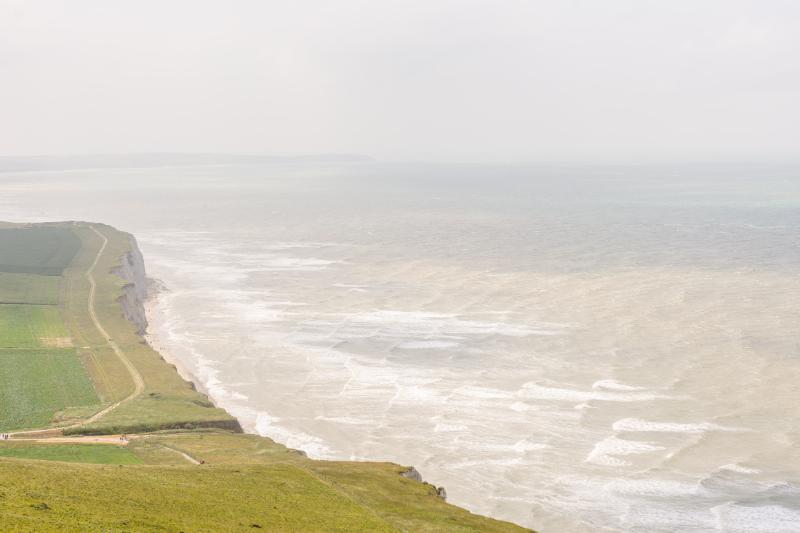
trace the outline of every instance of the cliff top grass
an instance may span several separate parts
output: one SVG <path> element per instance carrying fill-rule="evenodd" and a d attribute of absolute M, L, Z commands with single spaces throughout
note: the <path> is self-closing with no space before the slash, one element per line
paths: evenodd
<path fill-rule="evenodd" d="M 207 397 L 197 392 L 192 385 L 181 378 L 173 366 L 168 363 L 143 340 L 136 325 L 125 318 L 120 307 L 124 287 L 133 281 L 121 278 L 119 274 L 124 258 L 133 255 L 135 244 L 131 236 L 104 225 L 80 225 L 71 227 L 82 243 L 81 249 L 64 274 L 67 323 L 84 347 L 83 359 L 101 398 L 108 403 L 126 400 L 134 391 L 134 383 L 126 366 L 109 346 L 107 341 L 97 329 L 86 309 L 89 285 L 84 274 L 97 258 L 93 274 L 96 285 L 94 304 L 97 316 L 104 329 L 135 368 L 143 381 L 144 387 L 140 394 L 126 401 L 95 422 L 67 429 L 67 433 L 99 434 L 106 433 L 130 433 L 172 428 L 219 427 L 235 430 L 239 429 L 238 422 L 224 410 L 214 407 Z M 102 236 L 107 240 L 101 254 L 97 254 L 103 245 Z"/>
<path fill-rule="evenodd" d="M 433 486 L 400 476 L 407 468 L 390 463 L 317 461 L 262 437 L 212 430 L 153 434 L 135 438 L 125 450 L 113 445 L 76 445 L 91 449 L 81 460 L 96 463 L 121 464 L 131 459 L 118 454 L 127 453 L 145 464 L 140 466 L 102 466 L 2 459 L 3 455 L 73 461 L 75 451 L 66 457 L 54 444 L 17 444 L 16 452 L 6 452 L 0 442 L 0 475 L 4 480 L 0 504 L 7 527 L 30 528 L 40 531 L 56 530 L 65 523 L 76 531 L 166 530 L 171 531 L 250 531 L 261 528 L 271 531 L 316 531 L 511 532 L 524 531 L 516 525 L 476 515 L 441 500 Z M 185 455 L 205 463 L 199 466 L 189 463 Z"/>

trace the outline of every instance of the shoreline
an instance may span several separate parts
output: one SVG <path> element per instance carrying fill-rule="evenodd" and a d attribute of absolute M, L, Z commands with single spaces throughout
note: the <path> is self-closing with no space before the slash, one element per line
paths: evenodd
<path fill-rule="evenodd" d="M 172 366 L 181 378 L 190 384 L 198 392 L 206 396 L 213 405 L 224 410 L 237 421 L 243 433 L 255 435 L 262 438 L 267 438 L 289 449 L 300 453 L 309 458 L 307 450 L 292 447 L 287 444 L 267 435 L 263 435 L 250 424 L 248 424 L 228 408 L 221 405 L 199 378 L 187 368 L 186 364 L 172 354 L 163 341 L 159 341 L 157 334 L 152 330 L 154 324 L 159 321 L 152 319 L 159 311 L 160 298 L 171 290 L 161 280 L 146 277 L 147 287 L 145 299 L 141 303 L 147 323 L 145 329 L 140 334 L 145 343 L 167 363 Z M 409 479 L 434 487 L 438 496 L 443 500 L 447 501 L 447 489 L 443 486 L 433 485 L 427 482 L 414 465 L 410 465 L 408 470 L 400 475 Z M 362 458 L 354 461 L 363 463 L 384 462 L 379 459 Z M 134 237 L 132 242 L 138 251 L 138 244 Z M 341 459 L 324 459 L 318 458 L 314 460 L 343 460 Z M 144 260 L 140 252 L 140 257 L 144 269 Z M 464 509 L 469 510 L 461 505 L 454 504 Z"/>
<path fill-rule="evenodd" d="M 260 414 L 270 416 L 264 411 L 259 412 L 248 406 L 231 405 L 224 389 L 215 392 L 217 382 L 213 379 L 207 384 L 190 369 L 194 350 L 181 350 L 179 341 L 174 345 L 174 351 L 170 348 L 171 336 L 168 328 L 162 326 L 169 323 L 169 315 L 164 309 L 172 291 L 167 284 L 156 278 L 144 276 L 147 290 L 141 300 L 136 303 L 140 306 L 147 323 L 140 336 L 144 343 L 175 371 L 177 375 L 216 407 L 222 410 L 235 420 L 242 433 L 266 439 L 311 460 L 327 462 L 350 462 L 362 464 L 387 464 L 404 465 L 398 473 L 403 477 L 430 487 L 436 497 L 473 515 L 511 523 L 519 527 L 530 528 L 511 518 L 497 516 L 494 512 L 476 508 L 473 503 L 460 498 L 449 499 L 447 489 L 450 485 L 445 478 L 431 483 L 426 475 L 417 468 L 425 461 L 417 456 L 411 457 L 364 455 L 350 455 L 338 453 L 320 453 L 313 445 L 309 447 L 296 440 L 309 435 L 286 430 L 286 434 L 278 435 L 260 431 Z M 140 251 L 137 255 L 143 271 L 145 260 Z M 138 243 L 132 235 L 132 245 L 138 250 Z M 319 441 L 327 444 L 326 439 L 320 434 Z"/>
<path fill-rule="evenodd" d="M 143 304 L 144 311 L 148 321 L 148 325 L 142 336 L 144 340 L 152 350 L 159 354 L 164 361 L 173 366 L 180 377 L 191 384 L 199 392 L 203 394 L 217 407 L 217 403 L 203 384 L 179 359 L 173 356 L 163 343 L 159 341 L 157 335 L 150 330 L 153 323 L 151 319 L 159 303 L 158 300 L 161 294 L 170 290 L 158 281 L 159 287 L 154 289 L 155 284 L 153 279 L 148 278 L 149 286 L 147 296 Z"/>

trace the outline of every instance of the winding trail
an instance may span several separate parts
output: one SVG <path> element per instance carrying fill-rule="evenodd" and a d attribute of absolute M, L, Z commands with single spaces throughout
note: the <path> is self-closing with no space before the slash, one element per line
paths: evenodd
<path fill-rule="evenodd" d="M 109 345 L 128 371 L 135 386 L 133 392 L 122 400 L 108 406 L 81 423 L 76 424 L 62 429 L 77 427 L 93 423 L 125 403 L 132 400 L 141 394 L 144 389 L 144 381 L 138 370 L 131 362 L 117 344 L 106 331 L 100 322 L 96 314 L 95 305 L 96 282 L 93 274 L 101 256 L 108 244 L 108 240 L 103 233 L 98 230 L 93 226 L 88 226 L 104 241 L 98 252 L 90 268 L 86 271 L 85 276 L 90 284 L 90 289 L 88 299 L 88 308 L 90 316 L 96 328 L 106 340 Z"/>
<path fill-rule="evenodd" d="M 162 447 L 169 450 L 174 452 L 182 456 L 189 462 L 195 465 L 199 465 L 203 464 L 201 461 L 193 457 L 187 453 L 167 445 L 162 444 Z"/>
<path fill-rule="evenodd" d="M 52 433 L 63 434 L 63 430 L 81 427 L 95 422 L 123 404 L 132 400 L 142 393 L 145 385 L 142 376 L 123 351 L 107 332 L 98 319 L 95 308 L 96 283 L 94 273 L 100 259 L 108 244 L 108 240 L 104 234 L 91 225 L 87 226 L 102 239 L 102 244 L 97 253 L 92 264 L 86 271 L 84 275 L 90 285 L 89 293 L 87 302 L 89 315 L 97 331 L 105 338 L 107 343 L 126 368 L 129 373 L 134 384 L 134 391 L 126 397 L 104 408 L 85 420 L 68 426 L 28 430 L 23 430 L 8 433 L 13 439 L 13 435 L 32 435 L 46 433 Z"/>

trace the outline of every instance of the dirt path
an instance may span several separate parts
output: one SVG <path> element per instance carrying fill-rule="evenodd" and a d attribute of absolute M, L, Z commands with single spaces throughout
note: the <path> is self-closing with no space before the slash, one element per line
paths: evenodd
<path fill-rule="evenodd" d="M 129 373 L 134 384 L 134 391 L 125 398 L 106 407 L 82 422 L 58 428 L 47 428 L 35 430 L 23 430 L 9 433 L 10 436 L 19 435 L 31 435 L 58 432 L 83 426 L 93 423 L 100 419 L 123 404 L 134 399 L 144 391 L 144 381 L 138 370 L 131 362 L 122 350 L 110 336 L 104 328 L 98 318 L 95 309 L 96 282 L 94 278 L 94 272 L 104 251 L 109 243 L 105 235 L 94 227 L 95 226 L 87 226 L 102 239 L 102 244 L 90 267 L 85 271 L 85 276 L 90 285 L 90 289 L 87 304 L 90 317 L 98 332 L 105 338 L 107 343 L 126 368 Z M 24 439 L 28 441 L 37 439 Z"/>
<path fill-rule="evenodd" d="M 108 243 L 108 240 L 103 233 L 99 231 L 91 225 L 90 228 L 104 241 L 90 268 L 87 270 L 85 275 L 90 284 L 90 290 L 88 300 L 88 308 L 90 316 L 96 328 L 106 340 L 108 344 L 127 369 L 135 386 L 134 391 L 127 397 L 113 404 L 108 406 L 83 422 L 67 427 L 69 428 L 78 427 L 92 423 L 98 420 L 121 405 L 139 396 L 144 391 L 144 382 L 142 377 L 138 370 L 131 362 L 102 326 L 96 314 L 95 307 L 95 303 L 96 283 L 93 275 L 100 258 Z"/>
<path fill-rule="evenodd" d="M 14 438 L 12 442 L 31 442 L 51 444 L 67 443 L 74 444 L 105 444 L 123 446 L 128 445 L 132 436 L 128 436 L 124 439 L 119 435 L 103 435 L 101 436 L 88 436 L 60 437 L 38 438 L 33 437 L 29 438 Z"/>
<path fill-rule="evenodd" d="M 13 438 L 10 442 L 31 442 L 39 444 L 99 444 L 117 446 L 127 446 L 133 440 L 142 438 L 147 439 L 148 435 L 128 434 L 124 435 L 116 434 L 115 435 L 59 436 L 41 437 L 29 436 Z M 193 465 L 201 465 L 205 462 L 181 450 L 165 444 L 159 444 L 161 447 L 177 454 Z M 35 431 L 25 433 L 35 435 Z"/>
<path fill-rule="evenodd" d="M 189 462 L 193 464 L 198 465 L 203 464 L 199 460 L 184 452 L 172 447 L 168 446 L 162 444 L 162 448 L 163 447 L 172 451 L 182 456 Z"/>

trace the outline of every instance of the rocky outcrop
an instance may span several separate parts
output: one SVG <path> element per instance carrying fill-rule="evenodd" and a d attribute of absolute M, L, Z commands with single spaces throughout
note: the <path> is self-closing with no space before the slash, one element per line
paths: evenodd
<path fill-rule="evenodd" d="M 144 305 L 148 292 L 148 282 L 146 275 L 143 257 L 134 236 L 130 236 L 130 251 L 122 256 L 120 266 L 114 269 L 114 273 L 119 276 L 127 282 L 122 288 L 123 293 L 119 300 L 124 316 L 137 327 L 137 333 L 141 335 L 145 333 L 147 326 L 147 322 Z"/>
<path fill-rule="evenodd" d="M 412 466 L 407 470 L 401 473 L 401 476 L 419 482 L 423 482 L 421 474 Z"/>
<path fill-rule="evenodd" d="M 437 487 L 424 481 L 421 475 L 418 470 L 412 466 L 406 470 L 400 473 L 400 475 L 411 480 L 422 483 L 431 487 L 435 490 L 437 496 L 441 498 L 442 500 L 446 500 L 447 496 L 446 489 L 443 487 Z"/>

